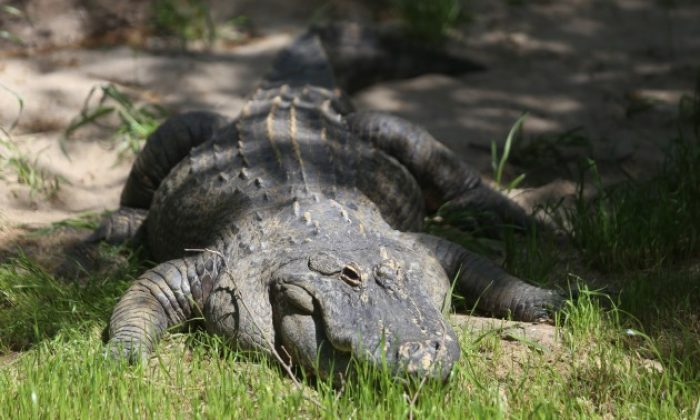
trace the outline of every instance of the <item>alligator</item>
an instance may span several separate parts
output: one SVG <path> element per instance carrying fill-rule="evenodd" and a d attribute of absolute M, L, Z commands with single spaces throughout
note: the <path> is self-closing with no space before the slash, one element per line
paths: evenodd
<path fill-rule="evenodd" d="M 527 321 L 545 319 L 565 301 L 561 293 L 531 285 L 509 274 L 492 261 L 447 240 L 421 232 L 425 216 L 440 207 L 488 214 L 488 221 L 530 228 L 538 225 L 524 210 L 481 180 L 480 175 L 418 125 L 386 113 L 354 110 L 346 95 L 336 84 L 326 34 L 310 29 L 277 55 L 271 70 L 234 120 L 211 112 L 189 112 L 167 119 L 149 138 L 132 167 L 121 196 L 120 208 L 104 219 L 92 238 L 114 242 L 134 241 L 144 243 L 157 265 L 139 276 L 116 305 L 108 327 L 107 355 L 136 362 L 147 358 L 165 331 L 201 318 L 209 332 L 222 336 L 235 347 L 282 356 L 284 362 L 322 377 L 343 375 L 353 360 L 389 367 L 395 375 L 446 380 L 460 355 L 459 339 L 444 317 L 453 288 L 477 309 L 495 316 Z"/>

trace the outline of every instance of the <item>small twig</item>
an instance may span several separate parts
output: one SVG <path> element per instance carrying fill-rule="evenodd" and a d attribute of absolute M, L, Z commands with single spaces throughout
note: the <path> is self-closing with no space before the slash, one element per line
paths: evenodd
<path fill-rule="evenodd" d="M 413 420 L 414 418 L 414 413 L 415 405 L 417 401 L 419 395 L 422 388 L 426 382 L 428 378 L 428 376 L 424 376 L 419 384 L 418 388 L 415 393 L 409 401 L 409 420 Z"/>
<path fill-rule="evenodd" d="M 345 382 L 345 377 L 341 372 L 340 377 L 340 389 L 338 390 L 334 399 L 334 402 L 337 404 L 341 396 L 345 389 L 346 381 Z M 355 416 L 350 416 L 351 418 Z"/>
<path fill-rule="evenodd" d="M 291 356 L 287 350 L 281 345 L 281 351 L 282 349 L 290 362 L 286 363 L 284 361 L 274 347 L 271 347 L 271 351 L 278 361 L 281 364 L 292 380 L 298 387 L 301 387 L 301 383 L 296 377 L 291 369 L 292 367 Z M 272 343 L 267 343 L 270 344 Z"/>
<path fill-rule="evenodd" d="M 240 303 L 250 315 L 250 318 L 253 324 L 259 331 L 263 339 L 269 347 L 271 353 L 275 358 L 279 362 L 294 384 L 302 393 L 302 397 L 308 400 L 321 409 L 323 408 L 320 402 L 314 398 L 303 394 L 303 386 L 292 370 L 291 356 L 283 346 L 280 348 L 285 352 L 289 359 L 289 363 L 285 363 L 284 359 L 280 356 L 271 340 L 267 336 L 264 331 L 255 319 L 252 312 L 241 295 L 239 289 L 235 287 L 234 292 Z M 218 251 L 205 248 L 206 249 L 184 249 L 188 252 L 206 252 L 214 254 L 218 256 L 222 259 L 224 266 L 224 270 L 235 283 L 235 280 L 231 272 L 228 268 L 228 258 L 224 257 L 222 253 Z"/>

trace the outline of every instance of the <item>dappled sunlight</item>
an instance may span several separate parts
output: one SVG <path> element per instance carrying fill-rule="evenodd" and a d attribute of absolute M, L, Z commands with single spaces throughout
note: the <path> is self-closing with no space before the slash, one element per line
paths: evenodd
<path fill-rule="evenodd" d="M 700 320 L 698 316 L 698 183 L 699 139 L 691 135 L 700 115 L 700 90 L 700 4 L 695 0 L 470 1 L 461 3 L 464 15 L 445 41 L 450 52 L 486 68 L 458 75 L 426 74 L 409 79 L 380 82 L 352 95 L 357 109 L 387 111 L 425 128 L 481 174 L 484 181 L 544 222 L 525 233 L 500 224 L 493 237 L 459 228 L 474 214 L 449 215 L 449 205 L 425 219 L 418 204 L 416 221 L 425 220 L 428 232 L 451 238 L 473 251 L 486 254 L 511 275 L 563 293 L 545 309 L 552 319 L 529 322 L 482 318 L 454 288 L 451 322 L 459 331 L 461 356 L 446 384 L 421 383 L 417 390 L 359 364 L 357 377 L 340 377 L 342 384 L 326 383 L 291 363 L 291 354 L 279 359 L 240 352 L 221 339 L 196 330 L 202 311 L 185 335 L 174 326 L 144 365 L 117 365 L 104 358 L 103 330 L 120 294 L 137 275 L 152 266 L 138 250 L 88 240 L 104 211 L 119 208 L 121 191 L 137 152 L 151 131 L 144 129 L 125 143 L 131 117 L 99 107 L 116 105 L 104 92 L 109 85 L 137 113 L 144 105 L 164 107 L 137 128 L 158 126 L 169 113 L 206 109 L 235 119 L 269 69 L 275 55 L 316 18 L 356 16 L 328 9 L 368 8 L 362 16 L 385 20 L 374 2 L 298 0 L 218 2 L 219 14 L 251 20 L 244 38 L 231 43 L 181 39 L 181 44 L 145 41 L 152 34 L 137 17 L 139 4 L 56 0 L 71 7 L 37 10 L 33 0 L 11 4 L 31 4 L 32 24 L 0 14 L 0 204 L 0 389 L 0 407 L 14 407 L 16 416 L 90 414 L 106 409 L 114 416 L 260 416 L 430 418 L 558 417 L 651 418 L 697 417 Z M 245 181 L 268 200 L 281 180 L 263 178 L 261 166 L 297 153 L 302 181 L 308 156 L 321 156 L 319 151 L 296 143 L 274 157 L 254 148 L 228 148 L 229 129 L 214 142 L 211 155 L 190 158 L 170 180 L 188 186 L 196 165 L 211 165 L 212 182 L 226 186 Z M 264 91 L 255 105 L 270 113 L 237 136 L 277 138 L 330 138 L 328 130 L 311 124 L 299 103 L 287 101 L 285 91 Z M 188 236 L 248 211 L 249 203 L 218 200 L 215 218 L 204 217 L 208 191 L 190 203 L 179 194 L 171 194 L 173 206 L 151 212 L 149 223 L 163 217 L 162 230 Z M 412 212 L 403 195 L 411 187 L 419 204 L 433 181 L 407 178 L 388 192 L 376 186 L 376 196 L 389 196 Z M 226 245 L 257 257 L 271 251 L 263 237 L 257 249 L 247 242 L 238 223 Z M 289 229 L 289 248 L 300 253 L 311 239 Z M 290 198 L 289 211 L 312 227 L 312 215 Z M 6 48 L 6 28 L 26 38 L 26 45 Z M 278 263 L 276 254 L 249 262 L 269 270 Z M 174 158 L 165 154 L 169 171 L 190 149 L 189 139 Z M 185 217 L 166 222 L 183 202 L 195 209 Z M 280 105 L 289 106 L 288 118 L 274 118 Z M 365 226 L 340 211 L 365 236 Z M 187 248 L 166 239 L 167 248 Z M 303 256 L 294 260 L 312 269 Z M 241 283 L 232 283 L 229 300 Z M 277 298 L 265 291 L 262 302 Z M 234 159 L 241 166 L 226 172 Z M 332 169 L 342 168 L 332 155 Z M 269 216 L 257 211 L 257 222 Z M 520 133 L 512 127 L 524 121 Z"/>

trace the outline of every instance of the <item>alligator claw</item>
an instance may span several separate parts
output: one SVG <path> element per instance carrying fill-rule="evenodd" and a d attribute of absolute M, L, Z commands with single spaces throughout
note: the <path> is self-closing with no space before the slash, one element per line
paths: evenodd
<path fill-rule="evenodd" d="M 541 321 L 552 320 L 555 314 L 561 310 L 567 301 L 576 299 L 578 295 L 578 290 L 572 290 L 568 295 L 560 291 L 548 290 L 546 296 L 539 296 L 532 300 L 525 300 L 518 305 L 513 312 L 516 319 L 523 321 L 530 321 L 534 322 Z"/>
<path fill-rule="evenodd" d="M 107 344 L 103 352 L 103 358 L 118 361 L 125 361 L 131 364 L 137 364 L 147 362 L 149 352 L 141 345 L 133 341 L 116 340 L 112 339 Z"/>

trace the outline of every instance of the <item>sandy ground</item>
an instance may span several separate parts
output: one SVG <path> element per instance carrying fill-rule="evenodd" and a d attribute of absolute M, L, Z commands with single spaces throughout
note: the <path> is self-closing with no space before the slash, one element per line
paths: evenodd
<path fill-rule="evenodd" d="M 590 141 L 587 147 L 560 148 L 559 164 L 566 169 L 579 157 L 588 154 L 603 164 L 611 180 L 625 173 L 645 177 L 661 160 L 663 146 L 676 134 L 677 105 L 682 95 L 691 94 L 700 64 L 700 5 L 694 1 L 677 1 L 670 9 L 653 0 L 559 1 L 532 1 L 523 6 L 509 6 L 505 1 L 471 1 L 471 21 L 459 29 L 455 43 L 463 52 L 489 67 L 487 71 L 456 77 L 431 75 L 373 86 L 355 96 L 357 107 L 387 110 L 423 125 L 489 178 L 491 174 L 489 145 L 493 139 L 502 142 L 512 124 L 522 112 L 529 112 L 524 138 L 558 134 L 576 128 Z M 8 130 L 20 113 L 18 95 L 25 106 L 11 135 L 16 145 L 45 171 L 65 179 L 55 197 L 49 200 L 29 193 L 8 167 L 3 168 L 0 183 L 0 227 L 20 224 L 41 225 L 86 212 L 117 208 L 121 188 L 129 169 L 129 159 L 119 161 L 116 150 L 105 141 L 111 134 L 87 129 L 68 142 L 68 157 L 59 148 L 60 135 L 83 106 L 83 101 L 94 86 L 113 81 L 136 99 L 160 104 L 172 110 L 208 109 L 233 116 L 268 67 L 274 54 L 305 27 L 319 2 L 299 1 L 292 7 L 285 1 L 238 2 L 239 11 L 255 22 L 258 36 L 243 45 L 217 48 L 208 52 L 159 52 L 139 50 L 126 46 L 95 49 L 75 47 L 87 36 L 84 28 L 87 17 L 77 2 L 66 1 L 63 8 L 51 8 L 52 1 L 25 1 L 34 14 L 31 27 L 13 26 L 34 48 L 19 53 L 8 46 L 0 54 L 0 125 Z M 534 168 L 528 174 L 528 185 L 519 199 L 528 203 L 573 191 L 571 171 Z M 511 176 L 529 168 L 509 168 Z M 116 11 L 127 21 L 129 13 Z"/>

